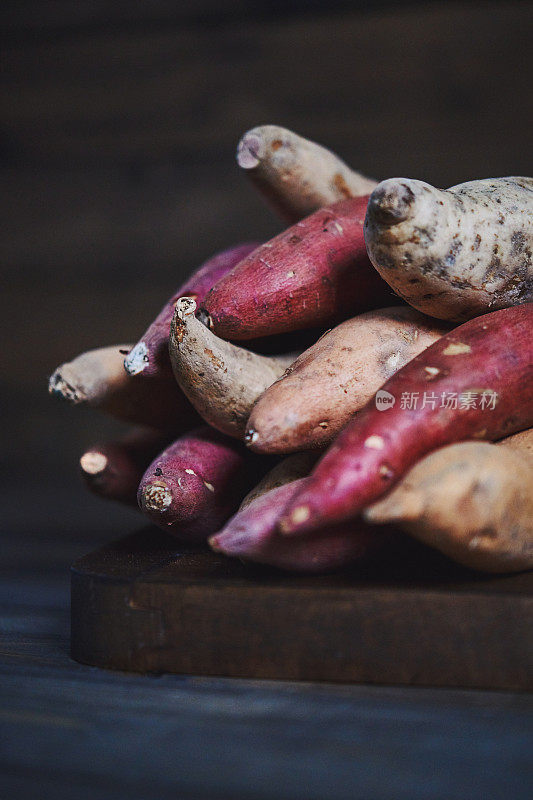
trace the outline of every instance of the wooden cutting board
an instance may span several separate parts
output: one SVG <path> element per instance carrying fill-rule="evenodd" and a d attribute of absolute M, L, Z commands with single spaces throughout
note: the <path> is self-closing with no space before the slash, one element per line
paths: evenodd
<path fill-rule="evenodd" d="M 533 688 L 532 617 L 533 573 L 505 576 L 482 576 L 458 567 L 426 548 L 415 548 L 409 562 L 378 564 L 325 576 L 298 576 L 247 564 L 202 549 L 182 547 L 170 535 L 150 527 L 119 540 L 78 560 L 72 567 L 72 657 L 77 661 L 106 668 L 140 672 L 165 672 L 293 680 L 359 682 L 524 690 Z"/>

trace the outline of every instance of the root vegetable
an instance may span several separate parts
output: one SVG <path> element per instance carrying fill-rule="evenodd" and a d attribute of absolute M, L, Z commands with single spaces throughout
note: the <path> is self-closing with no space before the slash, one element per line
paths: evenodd
<path fill-rule="evenodd" d="M 203 264 L 176 292 L 168 301 L 137 344 L 131 350 L 124 360 L 124 367 L 130 375 L 141 375 L 147 379 L 154 379 L 162 374 L 171 374 L 171 369 L 168 351 L 168 344 L 170 325 L 177 300 L 183 296 L 193 297 L 197 302 L 201 302 L 209 290 L 215 283 L 258 246 L 258 243 L 242 243 L 217 254 Z"/>
<path fill-rule="evenodd" d="M 214 550 L 228 555 L 293 571 L 315 573 L 331 571 L 385 552 L 403 541 L 402 533 L 387 529 L 374 529 L 361 521 L 333 526 L 318 533 L 296 539 L 290 539 L 279 534 L 276 530 L 281 508 L 296 494 L 305 478 L 276 488 L 255 498 L 243 509 L 238 511 L 220 532 L 210 538 L 209 543 Z"/>
<path fill-rule="evenodd" d="M 345 322 L 325 334 L 310 348 L 298 357 L 282 377 L 263 393 L 253 408 L 246 430 L 245 440 L 253 451 L 265 453 L 286 453 L 299 450 L 326 446 L 340 431 L 356 411 L 360 410 L 386 380 L 415 356 L 443 335 L 450 327 L 430 319 L 407 307 L 394 307 L 366 313 Z"/>
<path fill-rule="evenodd" d="M 386 497 L 366 510 L 364 516 L 371 523 L 400 523 L 402 528 L 426 544 L 436 548 L 459 563 L 474 569 L 489 572 L 512 572 L 533 568 L 533 463 L 516 449 L 477 442 L 467 442 L 442 448 L 418 462 Z"/>
<path fill-rule="evenodd" d="M 200 317 L 222 338 L 234 340 L 249 339 L 313 327 L 325 326 L 358 312 L 386 305 L 393 293 L 369 262 L 364 242 L 362 228 L 367 201 L 366 197 L 341 201 L 320 210 L 288 229 L 255 250 L 212 288 L 201 305 Z"/>
<path fill-rule="evenodd" d="M 369 201 L 365 225 L 365 239 L 371 260 L 381 275 L 399 295 L 415 308 L 437 318 L 460 321 L 494 310 L 533 300 L 533 178 L 509 177 L 468 182 L 441 191 L 422 181 L 400 178 L 383 181 L 373 192 Z"/>
<path fill-rule="evenodd" d="M 296 353 L 277 357 L 259 355 L 221 339 L 214 334 L 194 316 L 196 304 L 192 298 L 184 297 L 178 300 L 172 322 L 169 343 L 170 358 L 175 377 L 181 389 L 204 420 L 221 432 L 242 439 L 244 434 L 246 423 L 254 403 L 264 390 L 274 382 L 294 360 Z"/>
<path fill-rule="evenodd" d="M 254 184 L 284 220 L 295 222 L 315 211 L 338 200 L 370 194 L 378 183 L 352 170 L 336 155 L 328 149 L 289 130 L 275 125 L 267 125 L 254 128 L 245 133 L 237 147 L 237 162 Z"/>
<path fill-rule="evenodd" d="M 144 474 L 138 489 L 138 502 L 142 510 L 155 524 L 186 541 L 202 541 L 219 528 L 237 508 L 240 500 L 254 481 L 254 472 L 243 446 L 206 427 L 202 427 L 178 439 L 154 459 Z"/>
<path fill-rule="evenodd" d="M 140 428 L 130 432 L 121 439 L 98 443 L 89 448 L 80 458 L 80 470 L 85 483 L 92 492 L 103 498 L 117 501 L 137 507 L 137 490 L 141 479 L 149 463 L 163 448 L 168 442 L 169 436 L 149 429 Z"/>
<path fill-rule="evenodd" d="M 281 522 L 283 532 L 300 533 L 354 517 L 385 493 L 424 455 L 447 444 L 474 438 L 494 440 L 533 425 L 533 341 L 531 334 L 533 323 L 533 303 L 493 312 L 465 323 L 441 338 L 396 373 L 379 391 L 392 402 L 382 411 L 372 399 L 346 427 L 320 461 L 301 492 L 292 500 Z"/>
<path fill-rule="evenodd" d="M 507 437 L 498 441 L 497 444 L 512 448 L 520 452 L 523 457 L 533 457 L 533 427 Z"/>
<path fill-rule="evenodd" d="M 156 428 L 175 430 L 184 430 L 193 426 L 198 419 L 192 407 L 177 385 L 172 374 L 160 375 L 149 384 L 127 374 L 123 367 L 124 356 L 131 349 L 131 345 L 116 345 L 89 351 L 58 367 L 49 380 L 49 392 L 75 405 L 82 404 L 99 409 L 119 419 Z"/>
<path fill-rule="evenodd" d="M 303 452 L 294 454 L 285 458 L 273 467 L 253 489 L 245 496 L 240 505 L 239 510 L 243 510 L 254 500 L 268 492 L 304 477 L 308 476 L 310 472 L 317 460 L 319 454 L 310 452 Z"/>

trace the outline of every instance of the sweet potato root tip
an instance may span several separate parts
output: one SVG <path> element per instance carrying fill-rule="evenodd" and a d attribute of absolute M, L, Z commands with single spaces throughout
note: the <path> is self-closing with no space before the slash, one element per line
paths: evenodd
<path fill-rule="evenodd" d="M 419 460 L 432 451 L 451 443 L 476 438 L 492 441 L 533 425 L 533 372 L 530 367 L 533 362 L 531 330 L 533 323 L 533 304 L 525 304 L 490 313 L 470 321 L 443 336 L 392 376 L 378 392 L 395 400 L 382 410 L 374 398 L 352 419 L 319 462 L 300 493 L 289 504 L 281 521 L 284 533 L 296 535 L 354 517 L 388 491 Z M 438 370 L 427 377 L 427 366 Z"/>

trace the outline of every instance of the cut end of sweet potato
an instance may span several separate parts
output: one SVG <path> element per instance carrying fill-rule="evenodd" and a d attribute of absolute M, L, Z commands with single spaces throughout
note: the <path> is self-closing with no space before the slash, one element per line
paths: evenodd
<path fill-rule="evenodd" d="M 144 487 L 141 500 L 144 507 L 151 511 L 163 513 L 168 509 L 172 502 L 173 497 L 171 488 L 163 481 L 154 481 Z"/>
<path fill-rule="evenodd" d="M 145 342 L 141 341 L 131 350 L 124 360 L 124 367 L 127 373 L 132 376 L 142 373 L 149 363 L 148 348 Z"/>
<path fill-rule="evenodd" d="M 236 159 L 239 166 L 244 169 L 252 169 L 258 166 L 264 154 L 264 142 L 261 136 L 254 130 L 247 132 L 241 139 L 237 147 Z"/>
<path fill-rule="evenodd" d="M 108 459 L 104 453 L 97 451 L 87 451 L 80 457 L 80 468 L 85 475 L 89 477 L 98 475 L 104 472 L 108 464 Z"/>

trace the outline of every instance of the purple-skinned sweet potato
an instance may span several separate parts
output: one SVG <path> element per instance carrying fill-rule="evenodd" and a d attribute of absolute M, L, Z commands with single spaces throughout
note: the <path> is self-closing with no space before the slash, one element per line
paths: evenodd
<path fill-rule="evenodd" d="M 441 338 L 396 373 L 344 429 L 320 461 L 302 489 L 289 503 L 279 528 L 286 534 L 297 535 L 354 517 L 388 491 L 422 457 L 444 445 L 470 439 L 495 440 L 533 425 L 533 304 L 526 304 L 489 313 L 463 324 Z"/>
<path fill-rule="evenodd" d="M 210 546 L 216 551 L 231 556 L 264 564 L 291 571 L 315 573 L 331 571 L 386 552 L 389 548 L 397 546 L 404 538 L 400 532 L 385 527 L 376 529 L 359 520 L 352 522 L 339 524 L 301 538 L 284 537 L 276 529 L 282 509 L 297 493 L 305 479 L 298 479 L 259 495 L 230 519 L 223 529 L 209 539 Z"/>
<path fill-rule="evenodd" d="M 367 255 L 363 237 L 363 225 L 368 197 L 358 197 L 341 201 L 313 213 L 252 252 L 208 292 L 200 308 L 199 317 L 221 338 L 236 340 L 250 339 L 314 327 L 330 325 L 356 313 L 389 305 L 393 294 L 372 266 Z"/>
<path fill-rule="evenodd" d="M 236 509 L 243 496 L 254 482 L 254 468 L 243 445 L 207 427 L 201 427 L 179 438 L 154 459 L 145 472 L 140 483 L 137 496 L 140 508 L 156 525 L 186 541 L 203 541 L 214 531 L 218 530 Z"/>
<path fill-rule="evenodd" d="M 85 483 L 92 492 L 100 497 L 137 507 L 137 490 L 142 477 L 149 463 L 166 446 L 170 435 L 146 428 L 135 428 L 121 438 L 97 443 L 86 450 L 80 458 L 80 470 Z"/>
<path fill-rule="evenodd" d="M 167 302 L 136 345 L 131 350 L 124 360 L 124 366 L 128 374 L 133 376 L 142 374 L 143 378 L 152 379 L 162 373 L 171 376 L 172 372 L 168 351 L 168 341 L 171 322 L 177 300 L 183 296 L 192 297 L 199 304 L 213 285 L 258 246 L 258 242 L 238 244 L 213 256 L 195 271 L 184 284 L 180 286 Z"/>

